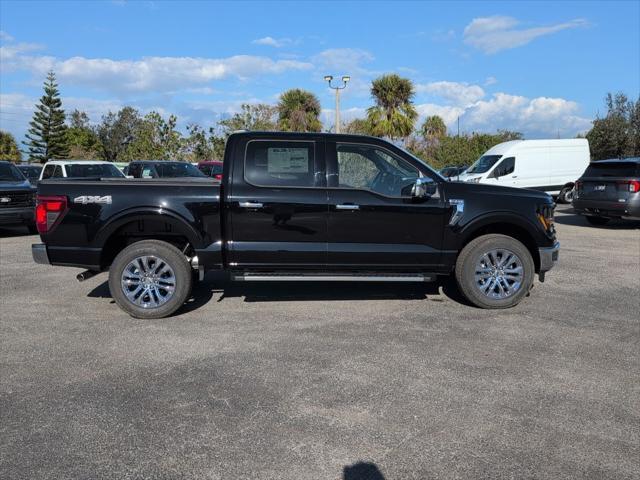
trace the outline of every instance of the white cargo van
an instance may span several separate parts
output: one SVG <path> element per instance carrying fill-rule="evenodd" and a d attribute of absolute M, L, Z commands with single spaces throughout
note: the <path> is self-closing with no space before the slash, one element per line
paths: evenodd
<path fill-rule="evenodd" d="M 459 181 L 475 182 L 541 190 L 558 197 L 558 201 L 562 203 L 569 201 L 568 196 L 577 180 L 589 165 L 590 157 L 589 145 L 586 139 L 550 139 L 546 140 L 518 140 L 501 143 L 491 148 L 460 176 Z"/>

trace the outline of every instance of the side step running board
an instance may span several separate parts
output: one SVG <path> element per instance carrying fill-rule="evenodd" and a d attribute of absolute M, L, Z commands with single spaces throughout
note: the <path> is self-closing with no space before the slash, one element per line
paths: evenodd
<path fill-rule="evenodd" d="M 340 281 L 363 282 L 430 282 L 436 280 L 436 274 L 415 274 L 361 275 L 335 274 L 276 274 L 246 273 L 244 274 L 233 274 L 232 277 L 234 281 L 314 281 L 318 282 L 323 281 L 336 282 Z"/>

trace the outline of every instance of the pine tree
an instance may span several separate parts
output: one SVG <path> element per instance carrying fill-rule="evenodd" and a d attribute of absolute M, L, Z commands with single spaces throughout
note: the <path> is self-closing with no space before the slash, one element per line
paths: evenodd
<path fill-rule="evenodd" d="M 66 134 L 65 115 L 54 73 L 50 71 L 44 84 L 44 94 L 37 105 L 26 137 L 27 141 L 23 142 L 29 149 L 30 159 L 34 159 L 44 163 L 52 159 L 63 159 L 68 157 L 69 153 L 68 139 Z"/>

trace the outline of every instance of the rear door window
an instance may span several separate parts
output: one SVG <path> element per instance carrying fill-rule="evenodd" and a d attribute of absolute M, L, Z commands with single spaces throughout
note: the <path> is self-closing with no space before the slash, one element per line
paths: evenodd
<path fill-rule="evenodd" d="M 621 162 L 592 162 L 585 172 L 584 177 L 633 177 L 640 176 L 640 163 L 619 161 Z"/>
<path fill-rule="evenodd" d="M 245 181 L 257 186 L 278 187 L 314 187 L 316 170 L 314 142 L 280 141 L 251 141 L 247 144 L 245 160 Z"/>

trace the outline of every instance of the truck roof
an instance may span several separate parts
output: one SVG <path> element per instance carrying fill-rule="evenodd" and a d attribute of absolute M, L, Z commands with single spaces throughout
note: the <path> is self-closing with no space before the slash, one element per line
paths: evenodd
<path fill-rule="evenodd" d="M 97 160 L 50 160 L 44 165 L 52 164 L 57 165 L 80 164 L 113 164 L 113 162 Z"/>
<path fill-rule="evenodd" d="M 504 155 L 516 149 L 521 149 L 529 147 L 533 148 L 561 146 L 566 147 L 584 147 L 588 148 L 588 141 L 585 139 L 539 139 L 537 140 L 516 140 L 504 142 L 496 145 L 485 152 L 485 155 Z"/>

